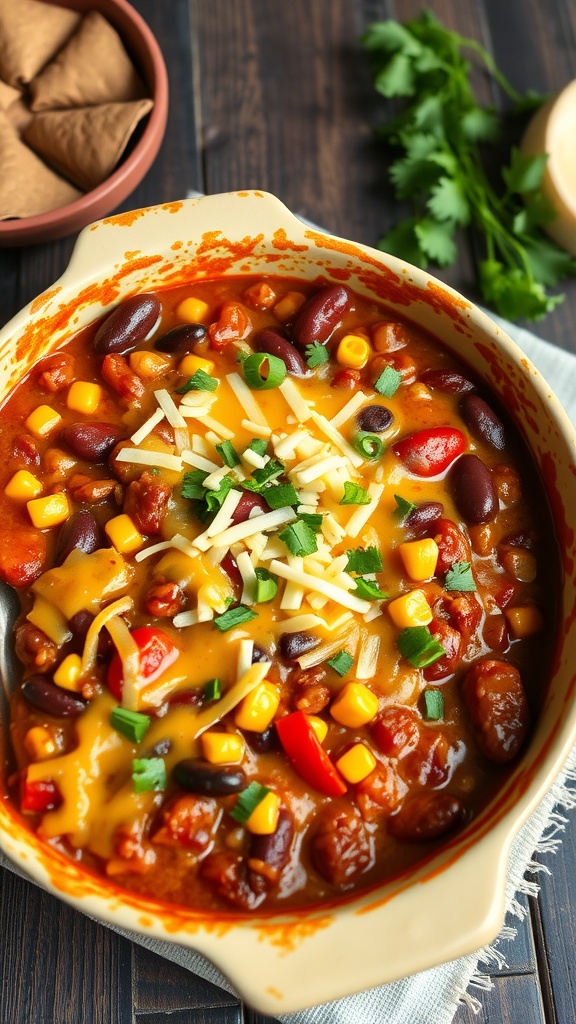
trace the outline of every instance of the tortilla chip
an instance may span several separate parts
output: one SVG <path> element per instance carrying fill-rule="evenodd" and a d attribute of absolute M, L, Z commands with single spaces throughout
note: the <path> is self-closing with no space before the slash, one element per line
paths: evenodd
<path fill-rule="evenodd" d="M 0 0 L 0 79 L 12 86 L 30 82 L 48 61 L 52 59 L 68 39 L 80 22 L 82 16 L 77 12 L 35 0 Z"/>
<path fill-rule="evenodd" d="M 25 141 L 52 166 L 84 190 L 89 191 L 107 178 L 115 168 L 138 122 L 149 112 L 153 105 L 151 100 L 146 99 L 128 103 L 114 103 L 72 110 L 44 112 L 36 115 L 24 133 Z"/>
<path fill-rule="evenodd" d="M 21 91 L 0 80 L 0 110 L 7 110 L 13 103 L 21 98 Z"/>
<path fill-rule="evenodd" d="M 80 197 L 81 193 L 68 182 L 55 173 L 26 146 L 20 140 L 17 133 L 3 112 L 0 112 L 0 220 L 33 216 L 67 205 Z"/>
<path fill-rule="evenodd" d="M 5 111 L 6 116 L 19 135 L 22 135 L 28 125 L 34 116 L 30 110 L 29 106 L 24 98 L 20 97 L 11 104 Z"/>
<path fill-rule="evenodd" d="M 55 58 L 30 85 L 32 111 L 78 107 L 117 102 L 127 102 L 146 97 L 146 90 L 127 53 L 117 32 L 97 11 L 91 11 L 83 19 L 79 27 L 67 44 Z"/>

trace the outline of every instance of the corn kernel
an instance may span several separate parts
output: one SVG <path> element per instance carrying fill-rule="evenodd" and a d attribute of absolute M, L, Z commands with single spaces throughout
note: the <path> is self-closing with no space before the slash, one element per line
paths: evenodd
<path fill-rule="evenodd" d="M 344 336 L 339 343 L 336 353 L 336 361 L 343 366 L 349 368 L 361 369 L 366 365 L 370 357 L 371 351 L 371 347 L 368 341 L 359 335 L 350 334 Z"/>
<path fill-rule="evenodd" d="M 202 370 L 209 375 L 212 374 L 215 365 L 213 361 L 202 357 L 195 354 L 189 353 L 182 358 L 178 367 L 179 373 L 187 376 L 191 376 L 198 370 Z"/>
<path fill-rule="evenodd" d="M 49 730 L 43 726 L 34 726 L 28 730 L 24 738 L 24 746 L 29 757 L 34 761 L 41 761 L 51 757 L 58 753 L 58 746 Z"/>
<path fill-rule="evenodd" d="M 275 832 L 278 824 L 279 810 L 279 798 L 274 792 L 270 791 L 256 807 L 246 822 L 246 829 L 251 833 L 257 835 L 269 835 Z"/>
<path fill-rule="evenodd" d="M 30 413 L 26 420 L 24 425 L 29 432 L 38 437 L 45 437 L 58 427 L 62 420 L 58 412 L 46 405 L 40 405 Z"/>
<path fill-rule="evenodd" d="M 535 634 L 542 631 L 544 627 L 544 621 L 541 611 L 534 605 L 527 605 L 508 608 L 504 608 L 504 614 L 512 632 L 516 638 L 524 638 Z"/>
<path fill-rule="evenodd" d="M 75 692 L 81 692 L 82 686 L 81 672 L 82 662 L 80 655 L 73 653 L 65 657 L 54 673 L 53 678 L 54 682 L 59 686 L 65 689 Z"/>
<path fill-rule="evenodd" d="M 366 778 L 373 771 L 376 766 L 376 759 L 370 750 L 362 743 L 357 743 L 344 753 L 336 762 L 336 767 L 347 781 L 352 784 L 356 784 Z"/>
<path fill-rule="evenodd" d="M 204 323 L 208 320 L 210 307 L 206 302 L 198 298 L 190 296 L 179 303 L 175 311 L 176 315 L 181 321 L 191 323 Z"/>
<path fill-rule="evenodd" d="M 17 501 L 26 502 L 38 496 L 43 491 L 43 485 L 33 474 L 26 470 L 18 470 L 11 478 L 8 482 L 4 490 L 5 494 L 10 498 Z"/>
<path fill-rule="evenodd" d="M 170 369 L 172 364 L 170 359 L 161 353 L 144 350 L 130 352 L 129 359 L 130 369 L 144 380 L 151 380 L 165 373 Z"/>
<path fill-rule="evenodd" d="M 328 725 L 325 720 L 317 716 L 309 715 L 307 718 L 308 724 L 312 727 L 317 738 L 320 743 L 323 743 L 328 731 Z"/>
<path fill-rule="evenodd" d="M 402 595 L 389 603 L 387 607 L 391 618 L 395 626 L 400 629 L 410 627 L 427 625 L 432 621 L 433 615 L 425 594 L 422 590 L 413 590 Z"/>
<path fill-rule="evenodd" d="M 245 744 L 244 739 L 236 734 L 212 732 L 205 732 L 201 738 L 203 757 L 212 764 L 233 764 L 241 762 L 244 754 Z"/>
<path fill-rule="evenodd" d="M 67 497 L 64 492 L 57 492 L 57 493 L 33 499 L 27 502 L 27 508 L 32 522 L 35 527 L 42 529 L 58 525 L 66 520 L 70 514 L 70 510 Z"/>
<path fill-rule="evenodd" d="M 131 518 L 127 514 L 123 513 L 107 521 L 105 525 L 105 531 L 116 550 L 123 554 L 129 554 L 135 551 L 141 547 L 144 541 L 142 534 L 138 531 Z"/>
<path fill-rule="evenodd" d="M 273 719 L 279 704 L 279 695 L 274 685 L 265 680 L 247 695 L 239 704 L 235 715 L 234 722 L 238 728 L 261 733 L 265 731 L 271 723 Z"/>
<path fill-rule="evenodd" d="M 305 294 L 295 291 L 288 291 L 286 295 L 275 304 L 273 308 L 274 313 L 281 322 L 286 322 L 292 319 L 306 300 Z"/>
<path fill-rule="evenodd" d="M 366 724 L 374 718 L 378 710 L 379 705 L 377 696 L 366 686 L 362 683 L 356 682 L 347 683 L 329 709 L 333 718 L 341 724 L 351 728 L 359 727 Z"/>
<path fill-rule="evenodd" d="M 431 537 L 418 540 L 406 542 L 399 545 L 398 549 L 408 576 L 415 581 L 422 581 L 430 579 L 435 573 L 439 550 L 437 543 Z"/>
<path fill-rule="evenodd" d="M 102 388 L 96 383 L 81 381 L 75 381 L 69 388 L 67 396 L 67 407 L 71 410 L 89 415 L 95 412 L 102 398 Z"/>

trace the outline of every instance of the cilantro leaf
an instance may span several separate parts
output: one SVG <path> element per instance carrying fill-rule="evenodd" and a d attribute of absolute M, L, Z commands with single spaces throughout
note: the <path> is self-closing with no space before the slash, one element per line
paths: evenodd
<path fill-rule="evenodd" d="M 457 178 L 453 179 L 443 176 L 432 189 L 430 197 L 427 203 L 428 208 L 437 221 L 452 221 L 462 226 L 468 225 L 470 218 L 470 206 L 463 183 Z"/>
<path fill-rule="evenodd" d="M 394 497 L 397 507 L 394 514 L 398 516 L 403 521 L 409 516 L 412 511 L 416 509 L 417 505 L 399 495 L 395 494 Z"/>
<path fill-rule="evenodd" d="M 455 259 L 457 249 L 453 238 L 454 226 L 448 222 L 441 223 L 432 217 L 425 217 L 415 226 L 415 232 L 423 252 L 432 260 L 440 266 L 449 266 Z"/>
<path fill-rule="evenodd" d="M 376 581 L 364 579 L 363 577 L 356 579 L 356 585 L 353 593 L 358 597 L 369 600 L 383 600 L 387 599 L 389 595 L 385 592 L 381 590 Z"/>
<path fill-rule="evenodd" d="M 362 575 L 379 572 L 383 570 L 382 557 L 378 548 L 369 546 L 365 549 L 361 548 L 347 550 L 346 554 L 348 559 L 345 571 L 349 573 L 353 572 Z"/>
<path fill-rule="evenodd" d="M 326 347 L 315 340 L 312 344 L 306 346 L 305 350 L 305 354 L 307 365 L 312 369 L 324 364 L 329 360 L 329 353 Z"/>
<path fill-rule="evenodd" d="M 350 670 L 354 662 L 353 658 L 346 650 L 340 650 L 334 657 L 327 661 L 327 664 L 342 677 Z"/>
<path fill-rule="evenodd" d="M 466 561 L 462 561 L 453 564 L 446 574 L 445 579 L 445 589 L 449 591 L 476 591 L 476 585 L 472 571 L 471 564 Z"/>

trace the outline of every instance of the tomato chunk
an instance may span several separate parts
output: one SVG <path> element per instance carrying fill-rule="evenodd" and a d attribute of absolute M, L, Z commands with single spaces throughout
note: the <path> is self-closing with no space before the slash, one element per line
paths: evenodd
<path fill-rule="evenodd" d="M 456 428 L 446 427 L 438 428 L 430 428 L 415 432 L 399 441 L 391 447 L 394 452 L 412 474 L 422 477 L 431 477 L 445 472 L 456 458 L 464 452 L 467 446 L 466 436 Z"/>
<path fill-rule="evenodd" d="M 166 633 L 154 627 L 147 626 L 137 628 L 131 632 L 131 636 L 140 649 L 140 671 L 142 675 L 148 682 L 152 682 L 160 676 L 177 658 L 180 652 L 178 647 Z M 110 690 L 119 701 L 122 697 L 123 674 L 121 658 L 117 652 L 113 657 L 108 670 L 107 682 Z"/>
<path fill-rule="evenodd" d="M 35 781 L 25 780 L 22 791 L 21 804 L 21 809 L 23 813 L 44 813 L 57 807 L 61 804 L 62 798 L 57 786 L 52 780 L 39 780 Z"/>

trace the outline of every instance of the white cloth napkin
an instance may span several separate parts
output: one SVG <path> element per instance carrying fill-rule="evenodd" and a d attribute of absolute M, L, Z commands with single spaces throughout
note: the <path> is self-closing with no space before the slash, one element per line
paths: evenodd
<path fill-rule="evenodd" d="M 450 1024 L 460 1001 L 465 997 L 471 981 L 482 979 L 482 972 L 503 958 L 496 944 L 466 957 L 384 986 L 304 1011 L 279 1016 L 287 1024 L 425 1024 Z M 567 820 L 561 812 L 576 807 L 576 791 L 569 785 L 576 783 L 576 751 L 574 751 L 556 783 L 518 835 L 513 845 L 509 865 L 507 887 L 507 910 L 519 917 L 521 911 L 516 899 L 518 891 L 533 892 L 538 888 L 524 877 L 536 850 L 549 850 L 559 843 L 558 833 L 564 828 Z M 576 425 L 576 357 L 541 340 L 528 331 L 503 321 L 498 321 L 542 373 Z M 121 934 L 230 992 L 234 991 L 222 974 L 202 956 L 177 945 L 127 933 L 117 928 Z M 479 1004 L 469 995 L 467 1000 L 478 1009 Z M 0 865 L 13 869 L 0 855 Z M 502 936 L 510 939 L 510 929 L 506 928 Z"/>

